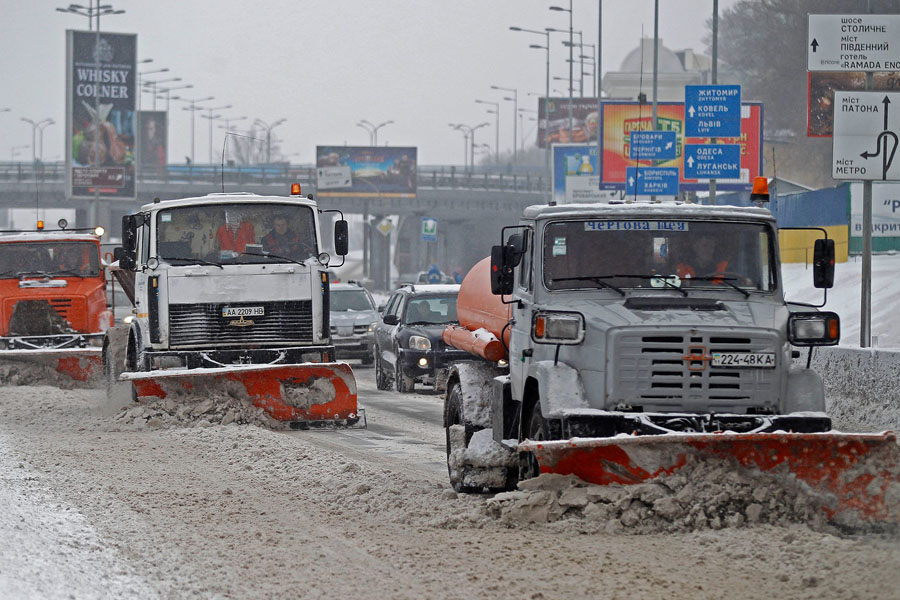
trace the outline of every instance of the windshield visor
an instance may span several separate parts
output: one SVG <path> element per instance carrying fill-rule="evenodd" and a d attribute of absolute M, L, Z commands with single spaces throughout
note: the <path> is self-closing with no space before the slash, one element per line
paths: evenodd
<path fill-rule="evenodd" d="M 42 275 L 61 277 L 96 277 L 100 275 L 99 249 L 96 244 L 89 242 L 35 242 L 31 243 L 0 244 L 0 278 L 16 278 L 21 276 Z"/>
<path fill-rule="evenodd" d="M 313 211 L 307 206 L 256 203 L 194 206 L 177 208 L 160 211 L 157 216 L 157 255 L 160 260 L 175 265 L 187 264 L 193 259 L 223 264 L 303 261 L 316 255 L 317 244 Z"/>
<path fill-rule="evenodd" d="M 770 228 L 765 225 L 729 222 L 666 220 L 581 220 L 549 223 L 544 230 L 543 257 L 544 284 L 548 290 L 558 290 L 607 287 L 671 289 L 673 285 L 682 288 L 717 288 L 736 286 L 749 291 L 770 291 L 775 288 L 774 245 Z"/>

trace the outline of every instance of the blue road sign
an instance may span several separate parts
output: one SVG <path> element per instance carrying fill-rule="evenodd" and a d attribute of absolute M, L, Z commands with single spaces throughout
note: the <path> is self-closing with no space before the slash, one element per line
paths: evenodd
<path fill-rule="evenodd" d="M 679 169 L 674 167 L 626 167 L 626 194 L 649 195 L 677 195 L 679 190 Z"/>
<path fill-rule="evenodd" d="M 676 131 L 631 131 L 630 136 L 629 158 L 633 160 L 656 160 L 673 159 L 677 158 L 676 147 Z"/>
<path fill-rule="evenodd" d="M 437 227 L 438 221 L 436 218 L 422 217 L 422 239 L 426 242 L 433 242 L 437 241 Z"/>
<path fill-rule="evenodd" d="M 741 135 L 741 85 L 687 85 L 685 89 L 685 136 L 690 137 L 737 137 Z"/>
<path fill-rule="evenodd" d="M 740 144 L 686 144 L 684 156 L 684 179 L 740 179 Z"/>

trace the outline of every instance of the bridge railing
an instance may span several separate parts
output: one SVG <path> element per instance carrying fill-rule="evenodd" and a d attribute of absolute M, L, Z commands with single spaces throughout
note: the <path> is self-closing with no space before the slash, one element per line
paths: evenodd
<path fill-rule="evenodd" d="M 315 190 L 316 180 L 316 167 L 285 164 L 232 166 L 171 164 L 160 169 L 146 168 L 138 171 L 138 182 L 160 184 L 215 184 L 223 181 L 227 184 L 259 185 L 300 183 L 303 188 Z M 519 167 L 515 169 L 494 169 L 487 167 L 478 167 L 468 170 L 452 166 L 422 166 L 417 169 L 417 184 L 418 188 L 483 190 L 539 193 L 547 189 L 547 179 L 542 168 Z M 0 162 L 0 183 L 40 181 L 45 182 L 65 182 L 65 167 L 63 162 L 41 163 L 19 162 Z"/>

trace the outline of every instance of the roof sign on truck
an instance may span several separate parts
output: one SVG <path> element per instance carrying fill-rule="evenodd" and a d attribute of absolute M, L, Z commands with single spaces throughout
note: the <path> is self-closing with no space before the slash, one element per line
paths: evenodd
<path fill-rule="evenodd" d="M 688 222 L 682 221 L 612 221 L 605 220 L 601 221 L 585 221 L 584 226 L 586 231 L 685 231 L 689 230 L 689 226 Z"/>

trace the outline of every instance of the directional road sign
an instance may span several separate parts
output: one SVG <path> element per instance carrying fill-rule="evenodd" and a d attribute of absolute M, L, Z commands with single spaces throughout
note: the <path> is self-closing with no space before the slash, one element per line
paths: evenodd
<path fill-rule="evenodd" d="M 677 158 L 676 131 L 630 131 L 630 143 L 629 158 L 635 160 L 668 160 Z"/>
<path fill-rule="evenodd" d="M 438 221 L 436 218 L 422 217 L 422 240 L 428 242 L 433 242 L 437 240 L 437 229 Z"/>
<path fill-rule="evenodd" d="M 841 180 L 871 180 L 900 181 L 900 157 L 896 156 L 900 137 L 900 93 L 870 92 L 835 92 L 833 148 L 833 178 Z"/>
<path fill-rule="evenodd" d="M 323 167 L 317 168 L 317 189 L 333 189 L 348 188 L 352 187 L 352 181 L 351 168 L 348 166 L 339 166 L 335 167 Z"/>
<path fill-rule="evenodd" d="M 736 144 L 685 144 L 684 175 L 686 179 L 736 179 L 740 177 L 740 145 Z"/>
<path fill-rule="evenodd" d="M 741 85 L 686 85 L 685 90 L 685 136 L 690 137 L 739 137 L 741 133 Z"/>
<path fill-rule="evenodd" d="M 808 71 L 900 71 L 900 45 L 897 41 L 900 37 L 900 15 L 895 14 L 885 15 L 856 14 L 852 15 L 808 15 Z"/>
<path fill-rule="evenodd" d="M 626 178 L 626 195 L 677 195 L 679 188 L 679 169 L 670 167 L 627 167 Z"/>

